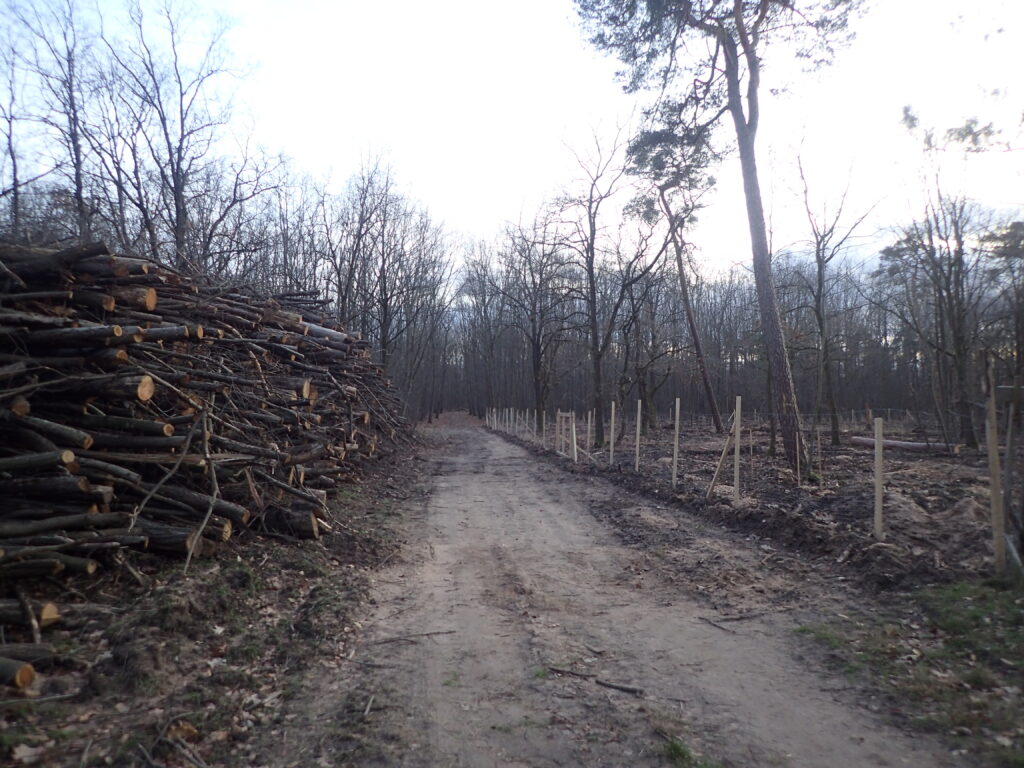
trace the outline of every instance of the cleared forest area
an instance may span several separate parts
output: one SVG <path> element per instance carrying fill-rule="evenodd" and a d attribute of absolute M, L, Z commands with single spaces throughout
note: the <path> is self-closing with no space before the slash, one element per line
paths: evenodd
<path fill-rule="evenodd" d="M 226 23 L 195 5 L 135 0 L 120 10 L 73 0 L 0 0 L 0 762 L 29 765 L 625 765 L 703 766 L 877 764 L 1017 766 L 1024 762 L 1024 465 L 1024 205 L 1016 198 L 970 197 L 959 172 L 980 162 L 1020 163 L 1021 127 L 970 114 L 932 125 L 910 105 L 892 117 L 916 150 L 877 187 L 914 187 L 906 206 L 844 186 L 799 148 L 758 143 L 785 90 L 799 94 L 805 68 L 827 73 L 874 10 L 859 0 L 697 0 L 681 3 L 573 0 L 577 41 L 615 59 L 621 86 L 636 102 L 634 116 L 565 151 L 571 172 L 483 239 L 448 228 L 437 201 L 411 195 L 386 159 L 366 155 L 337 182 L 324 165 L 314 173 L 257 142 L 233 103 L 242 74 Z M 726 234 L 701 228 L 731 172 L 743 195 L 725 226 L 748 237 L 749 252 L 728 252 Z M 316 103 L 294 121 L 334 125 Z M 374 86 L 400 102 L 398 81 Z M 444 117 L 423 109 L 420 130 Z"/>

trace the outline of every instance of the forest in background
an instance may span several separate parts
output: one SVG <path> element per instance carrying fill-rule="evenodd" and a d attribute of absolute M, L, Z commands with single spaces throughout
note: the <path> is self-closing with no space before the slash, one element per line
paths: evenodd
<path fill-rule="evenodd" d="M 773 413 L 764 333 L 753 274 L 745 268 L 719 273 L 697 259 L 686 231 L 698 215 L 725 143 L 672 141 L 686 132 L 654 113 L 642 132 L 579 150 L 579 177 L 527 220 L 510 225 L 490 241 L 468 244 L 402 191 L 399 170 L 370 160 L 338 190 L 295 169 L 283 157 L 250 146 L 227 98 L 233 76 L 221 28 L 167 5 L 159 12 L 136 7 L 115 30 L 84 3 L 62 1 L 6 5 L 0 88 L 0 238 L 21 244 L 60 245 L 97 240 L 185 271 L 274 293 L 315 293 L 327 299 L 332 317 L 369 340 L 404 396 L 413 419 L 464 406 L 480 416 L 488 406 L 583 410 L 642 399 L 652 420 L 680 396 L 686 410 L 709 415 L 742 394 L 747 412 Z M 864 245 L 879 236 L 860 227 L 866 211 L 847 210 L 842 200 L 820 200 L 808 183 L 793 203 L 807 210 L 807 242 L 773 254 L 771 263 L 799 411 L 838 436 L 838 414 L 867 408 L 907 410 L 948 442 L 975 445 L 980 435 L 984 356 L 991 358 L 1001 384 L 1019 380 L 1024 327 L 1024 223 L 943 188 L 942 157 L 962 152 L 1005 151 L 993 127 L 972 120 L 953 130 L 922 131 L 922 150 L 936 170 L 922 184 L 920 215 L 895 222 L 877 254 Z"/>

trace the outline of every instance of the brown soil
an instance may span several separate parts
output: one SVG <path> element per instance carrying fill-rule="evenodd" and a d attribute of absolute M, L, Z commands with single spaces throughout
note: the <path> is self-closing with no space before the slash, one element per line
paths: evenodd
<path fill-rule="evenodd" d="M 904 733 L 887 722 L 881 699 L 853 702 L 844 682 L 817 675 L 797 654 L 794 630 L 805 617 L 839 610 L 851 596 L 841 580 L 831 579 L 742 537 L 696 521 L 676 508 L 658 504 L 595 478 L 573 477 L 480 428 L 450 423 L 435 431 L 442 444 L 432 458 L 433 492 L 410 512 L 407 551 L 373 579 L 376 608 L 342 675 L 309 674 L 295 729 L 301 735 L 266 758 L 267 765 L 535 766 L 710 765 L 736 766 L 955 765 L 943 744 Z M 622 544 L 642 529 L 650 532 L 639 549 Z M 601 519 L 637 520 L 635 526 L 606 526 Z"/>
<path fill-rule="evenodd" d="M 965 450 L 959 455 L 923 454 L 888 449 L 885 458 L 885 542 L 873 538 L 874 491 L 872 449 L 822 446 L 819 460 L 816 445 L 813 466 L 815 480 L 796 485 L 794 473 L 781 460 L 769 457 L 767 433 L 755 432 L 752 443 L 745 432 L 741 456 L 741 502 L 732 501 L 733 456 L 731 451 L 719 484 L 709 501 L 705 496 L 726 439 L 703 431 L 681 435 L 678 486 L 671 488 L 672 430 L 667 426 L 641 438 L 641 473 L 634 473 L 635 444 L 631 433 L 617 446 L 614 466 L 609 466 L 607 451 L 596 452 L 591 459 L 581 453 L 576 464 L 563 457 L 555 459 L 572 472 L 603 477 L 622 487 L 648 494 L 725 528 L 756 535 L 804 560 L 817 561 L 872 590 L 908 589 L 927 584 L 987 576 L 994 572 L 989 521 L 987 460 L 980 452 Z M 516 441 L 531 451 L 554 458 L 531 441 Z M 630 521 L 619 519 L 613 522 L 629 538 Z M 921 435 L 895 433 L 888 436 L 914 440 Z M 647 534 L 640 525 L 634 543 Z"/>
<path fill-rule="evenodd" d="M 652 471 L 641 494 L 627 487 L 639 481 L 623 470 L 595 478 L 578 466 L 536 460 L 527 450 L 489 433 L 466 416 L 428 428 L 425 458 L 388 464 L 343 503 L 347 528 L 322 546 L 263 541 L 243 561 L 230 551 L 196 565 L 186 578 L 177 567 L 149 570 L 159 589 L 137 594 L 127 583 L 97 582 L 86 597 L 106 607 L 73 620 L 52 640 L 82 649 L 71 669 L 44 670 L 35 698 L 0 707 L 0 742 L 12 764 L 184 766 L 517 766 L 591 765 L 786 766 L 943 766 L 980 764 L 951 754 L 946 744 L 901 730 L 898 703 L 818 672 L 821 655 L 794 631 L 828 617 L 875 610 L 859 585 L 883 583 L 868 576 L 873 563 L 890 563 L 886 585 L 985 566 L 984 542 L 977 536 L 966 560 L 910 554 L 921 570 L 908 569 L 906 551 L 880 560 L 861 531 L 870 514 L 857 506 L 863 483 L 776 491 L 769 503 L 695 505 L 702 471 L 718 456 L 690 457 L 688 494 L 671 495 Z M 846 524 L 820 513 L 826 503 L 850 513 Z M 781 534 L 786 520 L 803 527 L 791 540 Z M 894 515 L 893 546 L 907 545 Z M 906 477 L 928 462 L 908 460 Z"/>
<path fill-rule="evenodd" d="M 144 590 L 121 571 L 101 578 L 51 585 L 52 597 L 59 600 L 65 620 L 43 632 L 66 655 L 56 668 L 44 668 L 26 698 L 10 696 L 0 703 L 0 764 L 53 766 L 256 766 L 286 721 L 286 708 L 305 692 L 300 683 L 306 675 L 329 664 L 334 670 L 358 633 L 357 612 L 369 594 L 368 571 L 395 554 L 400 544 L 394 533 L 395 508 L 418 486 L 421 462 L 405 459 L 366 465 L 362 482 L 339 494 L 334 513 L 343 530 L 316 542 L 243 536 L 224 545 L 215 557 L 193 562 L 187 575 L 180 564 L 154 557 L 136 562 L 149 584 Z"/>

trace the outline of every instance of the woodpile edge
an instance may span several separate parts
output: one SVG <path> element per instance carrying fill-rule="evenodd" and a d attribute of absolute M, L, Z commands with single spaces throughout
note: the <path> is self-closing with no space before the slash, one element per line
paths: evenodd
<path fill-rule="evenodd" d="M 40 632 L 61 618 L 57 605 L 28 599 L 32 581 L 121 567 L 141 581 L 127 554 L 137 549 L 185 559 L 185 566 L 245 530 L 306 540 L 339 530 L 328 503 L 334 491 L 353 479 L 361 464 L 409 438 L 409 426 L 383 369 L 371 360 L 368 343 L 328 319 L 318 298 L 305 293 L 270 296 L 184 274 L 147 260 L 110 252 L 102 242 L 54 250 L 0 244 L 0 592 L 0 625 L 19 625 L 35 642 L 0 644 L 0 684 L 24 689 L 35 678 L 32 663 L 53 656 Z"/>

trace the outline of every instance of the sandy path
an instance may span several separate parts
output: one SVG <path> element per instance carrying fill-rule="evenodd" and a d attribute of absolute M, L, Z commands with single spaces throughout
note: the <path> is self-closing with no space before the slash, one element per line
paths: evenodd
<path fill-rule="evenodd" d="M 374 697 L 366 723 L 387 747 L 380 763 L 413 766 L 592 766 L 667 765 L 665 733 L 729 766 L 931 766 L 951 764 L 939 745 L 909 737 L 836 697 L 835 682 L 810 675 L 791 654 L 792 621 L 778 615 L 715 625 L 715 612 L 647 572 L 642 554 L 622 546 L 587 510 L 587 500 L 602 493 L 602 481 L 569 476 L 482 429 L 449 429 L 446 449 L 434 461 L 435 485 L 412 529 L 408 560 L 381 572 L 376 589 L 376 609 L 357 655 L 368 678 L 359 684 Z M 644 689 L 642 697 L 599 685 L 598 680 Z M 552 673 L 552 666 L 593 676 L 581 677 Z"/>

